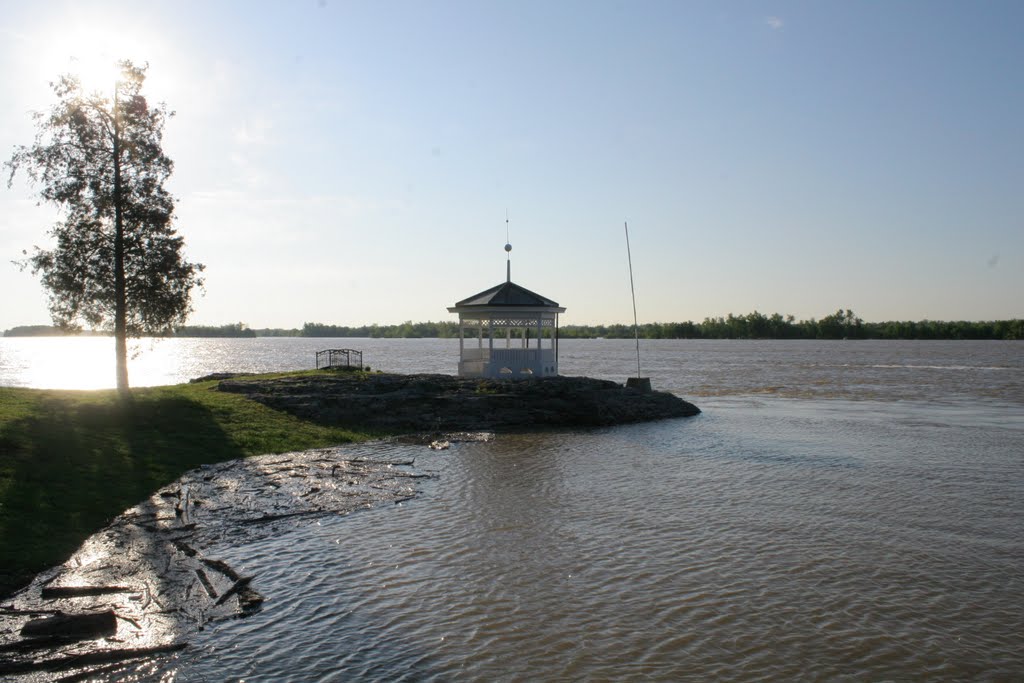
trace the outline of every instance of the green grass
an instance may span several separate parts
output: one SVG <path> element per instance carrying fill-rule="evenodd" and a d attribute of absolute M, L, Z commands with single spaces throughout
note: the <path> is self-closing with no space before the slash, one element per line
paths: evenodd
<path fill-rule="evenodd" d="M 134 389 L 129 400 L 120 400 L 115 391 L 55 391 L 0 387 L 0 597 L 25 584 L 37 572 L 64 561 L 84 539 L 104 526 L 112 518 L 195 466 L 260 454 L 285 452 L 364 440 L 381 435 L 310 422 L 276 411 L 236 394 L 215 391 L 216 382 Z"/>

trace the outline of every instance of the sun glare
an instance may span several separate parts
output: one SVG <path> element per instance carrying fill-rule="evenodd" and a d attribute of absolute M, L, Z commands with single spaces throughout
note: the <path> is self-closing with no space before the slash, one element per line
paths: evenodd
<path fill-rule="evenodd" d="M 78 76 L 85 92 L 112 93 L 116 81 L 120 73 L 118 62 L 127 59 L 139 65 L 148 63 L 155 66 L 159 62 L 159 82 L 167 83 L 168 70 L 160 40 L 135 27 L 119 26 L 114 22 L 107 24 L 100 22 L 76 22 L 49 30 L 45 43 L 46 47 L 37 62 L 46 81 L 51 81 L 61 74 L 72 74 Z M 152 92 L 154 83 L 147 79 L 147 91 Z"/>

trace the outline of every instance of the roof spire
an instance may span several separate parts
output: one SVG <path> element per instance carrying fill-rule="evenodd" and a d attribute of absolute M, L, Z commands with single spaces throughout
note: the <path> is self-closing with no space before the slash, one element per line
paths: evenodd
<path fill-rule="evenodd" d="M 506 243 L 504 248 L 507 254 L 507 282 L 511 282 L 510 270 L 511 272 L 510 254 L 512 247 L 509 240 L 509 224 L 508 211 L 506 208 Z"/>

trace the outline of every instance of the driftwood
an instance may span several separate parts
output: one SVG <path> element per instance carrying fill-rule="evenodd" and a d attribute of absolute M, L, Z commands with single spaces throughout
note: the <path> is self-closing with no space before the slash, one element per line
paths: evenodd
<path fill-rule="evenodd" d="M 184 542 L 178 539 L 171 540 L 171 544 L 179 551 L 183 553 L 189 557 L 194 557 L 197 555 L 197 551 L 193 548 Z"/>
<path fill-rule="evenodd" d="M 183 524 L 181 525 L 166 527 L 159 527 L 152 525 L 145 524 L 137 522 L 132 522 L 134 525 L 154 533 L 162 533 L 185 532 L 194 531 L 197 527 L 196 523 Z"/>
<path fill-rule="evenodd" d="M 44 587 L 41 591 L 41 597 L 44 599 L 52 599 L 86 597 L 122 593 L 133 593 L 142 592 L 139 588 L 120 586 L 67 586 L 63 587 Z"/>
<path fill-rule="evenodd" d="M 201 568 L 196 568 L 195 572 L 204 588 L 208 596 L 212 599 L 216 599 L 218 596 L 217 592 L 204 572 Z"/>
<path fill-rule="evenodd" d="M 135 648 L 112 650 L 99 650 L 83 654 L 42 660 L 19 662 L 0 662 L 0 675 L 17 674 L 41 671 L 56 671 L 139 658 L 181 650 L 186 647 L 187 643 L 175 643 L 169 645 L 145 648 Z"/>
<path fill-rule="evenodd" d="M 116 616 L 112 609 L 101 612 L 74 614 L 60 614 L 28 621 L 22 628 L 20 634 L 25 637 L 36 638 L 54 638 L 75 639 L 98 638 L 115 633 L 117 628 Z"/>
<path fill-rule="evenodd" d="M 74 639 L 46 638 L 30 638 L 1 645 L 0 646 L 0 653 L 12 653 L 21 654 L 34 650 L 47 649 L 74 641 Z"/>
<path fill-rule="evenodd" d="M 233 581 L 237 581 L 242 578 L 232 567 L 222 560 L 213 560 L 205 558 L 201 558 L 202 562 L 209 567 L 219 572 Z"/>
<path fill-rule="evenodd" d="M 434 479 L 438 478 L 436 474 L 424 474 L 410 473 L 399 471 L 387 473 L 387 477 L 414 479 Z"/>
<path fill-rule="evenodd" d="M 347 462 L 357 464 L 372 464 L 379 465 L 402 466 L 414 466 L 415 462 L 415 459 L 400 461 L 393 461 L 359 458 L 355 458 L 347 461 Z"/>
<path fill-rule="evenodd" d="M 61 614 L 61 610 L 31 609 L 19 609 L 9 606 L 4 607 L 0 607 L 0 615 L 8 615 L 12 616 L 19 615 L 29 615 L 52 614 Z"/>
<path fill-rule="evenodd" d="M 235 582 L 217 601 L 214 605 L 218 606 L 222 605 L 226 600 L 248 586 L 251 581 L 252 581 L 253 577 L 242 577 Z"/>
<path fill-rule="evenodd" d="M 75 674 L 71 674 L 63 676 L 59 679 L 59 683 L 75 683 L 79 681 L 84 681 L 121 670 L 127 665 L 123 662 L 111 664 L 93 669 L 89 669 Z"/>
<path fill-rule="evenodd" d="M 250 525 L 267 523 L 290 518 L 316 516 L 324 516 L 337 513 L 347 512 L 349 510 L 341 509 L 332 509 L 330 510 L 318 509 L 295 512 L 274 514 L 263 514 L 262 516 L 254 518 L 245 518 L 236 520 L 235 523 L 241 525 Z"/>

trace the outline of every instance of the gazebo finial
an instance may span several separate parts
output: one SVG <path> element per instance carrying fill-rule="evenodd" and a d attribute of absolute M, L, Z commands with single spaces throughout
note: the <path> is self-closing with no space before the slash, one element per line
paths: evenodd
<path fill-rule="evenodd" d="M 511 283 L 510 272 L 510 253 L 512 249 L 509 238 L 509 224 L 508 211 L 506 208 L 506 243 L 504 248 L 507 254 L 507 282 Z"/>
<path fill-rule="evenodd" d="M 510 261 L 510 254 L 512 247 L 510 243 L 506 243 L 504 248 L 508 255 L 507 258 L 507 282 L 511 282 L 510 271 L 511 266 Z"/>

